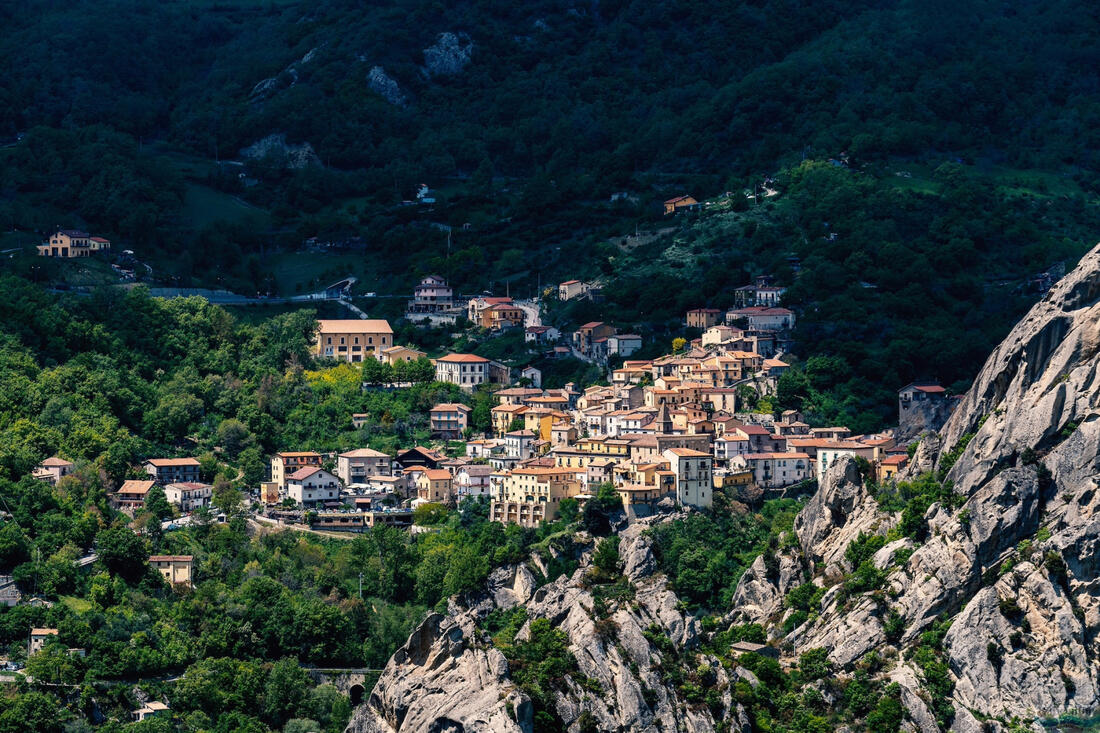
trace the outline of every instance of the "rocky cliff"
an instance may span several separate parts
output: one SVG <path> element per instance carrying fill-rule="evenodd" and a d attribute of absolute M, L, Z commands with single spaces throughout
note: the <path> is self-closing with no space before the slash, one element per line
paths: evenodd
<path fill-rule="evenodd" d="M 553 691 L 550 714 L 567 730 L 696 731 L 703 733 L 719 729 L 718 721 L 732 721 L 734 730 L 749 726 L 743 711 L 730 698 L 728 673 L 716 658 L 696 651 L 701 632 L 698 621 L 678 610 L 678 600 L 662 575 L 654 573 L 655 563 L 646 530 L 654 521 L 672 521 L 668 516 L 640 521 L 620 533 L 623 576 L 616 587 L 628 588 L 629 600 L 598 598 L 590 579 L 593 539 L 581 533 L 570 551 L 579 555 L 577 571 L 540 586 L 537 577 L 545 568 L 536 556 L 531 564 L 500 568 L 491 575 L 485 592 L 470 599 L 452 599 L 447 615 L 432 614 L 392 657 L 366 703 L 357 709 L 347 731 L 354 733 L 392 733 L 396 731 L 532 731 L 536 712 L 529 696 L 511 677 L 508 660 L 485 629 L 485 621 L 493 612 L 525 606 L 528 618 L 514 638 L 517 645 L 529 640 L 534 621 L 544 618 L 563 633 L 576 665 Z M 726 691 L 709 705 L 682 699 L 676 687 L 667 681 L 675 667 L 711 675 L 710 684 Z"/>
<path fill-rule="evenodd" d="M 919 730 L 1007 731 L 1012 720 L 1042 731 L 1036 720 L 1072 712 L 1086 716 L 1100 712 L 1098 681 L 1100 613 L 1100 493 L 1095 489 L 1100 472 L 1100 382 L 1100 247 L 1035 305 L 991 356 L 939 435 L 924 435 L 902 486 L 876 487 L 863 480 L 854 460 L 837 461 L 794 525 L 797 545 L 776 557 L 770 573 L 761 557 L 740 581 L 728 622 L 760 622 L 791 659 L 811 648 L 824 648 L 839 675 L 873 652 L 888 660 L 884 675 L 901 686 L 910 725 Z M 785 634 L 780 624 L 792 614 L 783 601 L 793 588 L 808 580 L 825 591 L 805 622 Z M 880 536 L 869 569 L 854 568 L 848 548 L 869 536 Z M 946 665 L 945 674 L 918 668 L 916 651 L 931 644 Z"/>

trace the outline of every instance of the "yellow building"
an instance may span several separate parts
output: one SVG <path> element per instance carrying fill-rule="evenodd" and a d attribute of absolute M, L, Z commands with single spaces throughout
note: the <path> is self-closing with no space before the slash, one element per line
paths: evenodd
<path fill-rule="evenodd" d="M 529 409 L 523 405 L 513 404 L 502 404 L 491 409 L 491 420 L 493 433 L 498 437 L 503 437 L 505 433 L 511 431 L 511 427 L 514 420 L 518 419 L 523 420 L 525 412 Z M 525 423 L 524 429 L 528 429 Z"/>
<path fill-rule="evenodd" d="M 47 257 L 70 258 L 86 257 L 96 252 L 110 250 L 110 241 L 101 237 L 93 237 L 86 232 L 75 230 L 58 230 L 50 235 L 47 241 L 37 246 L 38 255 Z"/>
<path fill-rule="evenodd" d="M 512 523 L 528 527 L 536 527 L 542 522 L 557 519 L 561 500 L 576 496 L 581 492 L 581 484 L 576 479 L 576 471 L 562 468 L 532 467 L 514 469 L 504 477 L 499 496 L 491 503 L 490 520 L 507 524 Z"/>
<path fill-rule="evenodd" d="M 426 469 L 421 473 L 416 482 L 418 499 L 429 502 L 446 504 L 452 502 L 453 498 L 452 488 L 453 478 L 450 472 L 444 469 Z"/>
<path fill-rule="evenodd" d="M 150 566 L 157 570 L 172 586 L 179 585 L 192 586 L 194 557 L 190 555 L 152 555 L 148 558 Z"/>
<path fill-rule="evenodd" d="M 381 349 L 379 353 L 381 361 L 392 366 L 400 362 L 409 362 L 428 357 L 426 353 L 406 346 L 395 345 L 390 347 Z"/>
<path fill-rule="evenodd" d="M 387 320 L 324 319 L 318 321 L 318 334 L 314 352 L 319 356 L 350 362 L 361 362 L 368 358 L 380 359 L 382 350 L 393 346 L 393 331 Z"/>
<path fill-rule="evenodd" d="M 320 467 L 322 463 L 322 458 L 320 454 L 312 451 L 295 451 L 293 452 L 281 452 L 274 455 L 271 460 L 271 481 L 277 485 L 279 489 L 285 489 L 286 477 L 304 467 Z"/>

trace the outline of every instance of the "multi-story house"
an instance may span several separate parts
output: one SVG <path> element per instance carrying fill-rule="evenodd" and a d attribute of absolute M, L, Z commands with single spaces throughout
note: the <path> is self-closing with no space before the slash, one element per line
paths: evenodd
<path fill-rule="evenodd" d="M 312 451 L 277 452 L 271 459 L 271 481 L 277 485 L 280 490 L 284 490 L 286 486 L 286 477 L 304 467 L 320 467 L 322 463 L 322 458 L 320 454 Z"/>
<path fill-rule="evenodd" d="M 787 288 L 771 285 L 771 276 L 761 276 L 756 278 L 754 284 L 742 286 L 734 290 L 734 297 L 735 305 L 740 308 L 757 306 L 764 307 L 773 307 L 778 305 Z"/>
<path fill-rule="evenodd" d="M 486 311 L 498 305 L 502 305 L 509 306 L 513 305 L 513 299 L 509 297 L 487 296 L 471 298 L 467 304 L 467 317 L 473 324 L 488 328 L 489 326 L 489 318 L 485 316 Z"/>
<path fill-rule="evenodd" d="M 686 315 L 686 325 L 690 328 L 707 329 L 717 324 L 721 317 L 722 312 L 718 309 L 706 308 L 699 308 L 688 311 Z"/>
<path fill-rule="evenodd" d="M 662 453 L 675 478 L 675 491 L 678 504 L 700 508 L 710 508 L 713 503 L 713 458 L 711 454 L 688 448 L 669 448 Z"/>
<path fill-rule="evenodd" d="M 110 241 L 101 237 L 92 237 L 89 233 L 77 230 L 57 230 L 50 235 L 47 240 L 36 247 L 39 256 L 65 258 L 87 257 L 96 252 L 110 250 Z"/>
<path fill-rule="evenodd" d="M 188 587 L 192 586 L 194 559 L 192 555 L 151 555 L 148 559 L 149 565 L 160 573 L 170 585 L 184 585 Z"/>
<path fill-rule="evenodd" d="M 579 280 L 574 279 L 560 283 L 558 287 L 558 298 L 562 301 L 566 301 L 583 295 L 588 291 L 585 283 Z"/>
<path fill-rule="evenodd" d="M 484 464 L 471 464 L 458 467 L 454 474 L 453 485 L 455 492 L 460 499 L 471 496 L 488 496 L 490 492 L 490 477 L 493 471 L 492 467 Z"/>
<path fill-rule="evenodd" d="M 371 476 L 390 476 L 392 472 L 392 459 L 388 454 L 368 448 L 346 451 L 337 456 L 336 475 L 346 486 L 365 485 Z"/>
<path fill-rule="evenodd" d="M 823 480 L 826 472 L 840 457 L 845 456 L 862 457 L 869 461 L 873 459 L 875 451 L 874 447 L 856 442 L 829 442 L 828 444 L 818 447 L 816 452 L 815 471 L 815 477 L 820 485 Z"/>
<path fill-rule="evenodd" d="M 382 350 L 393 346 L 393 331 L 388 321 L 377 319 L 324 319 L 318 321 L 318 332 L 314 352 L 317 356 L 349 362 L 361 362 L 367 359 L 381 359 Z"/>
<path fill-rule="evenodd" d="M 132 516 L 144 508 L 145 500 L 149 490 L 156 484 L 154 480 L 126 480 L 117 491 L 110 495 L 110 502 L 114 508 Z"/>
<path fill-rule="evenodd" d="M 757 486 L 764 489 L 780 489 L 797 483 L 811 476 L 811 460 L 807 454 L 796 452 L 769 452 L 767 453 L 752 453 L 734 457 L 731 461 L 731 468 L 747 468 L 753 472 L 753 479 Z"/>
<path fill-rule="evenodd" d="M 573 335 L 573 341 L 575 348 L 583 354 L 588 355 L 592 353 L 596 341 L 600 339 L 605 339 L 609 336 L 617 332 L 616 328 L 605 323 L 601 322 L 588 322 L 581 326 Z"/>
<path fill-rule="evenodd" d="M 144 464 L 145 470 L 157 484 L 164 485 L 171 483 L 179 483 L 198 482 L 200 478 L 200 462 L 194 458 L 158 458 L 147 460 Z"/>
<path fill-rule="evenodd" d="M 46 459 L 35 468 L 32 475 L 36 478 L 52 485 L 56 485 L 61 478 L 70 474 L 74 467 L 74 463 L 55 456 Z"/>
<path fill-rule="evenodd" d="M 472 410 L 466 405 L 459 403 L 441 403 L 432 408 L 429 413 L 430 423 L 430 430 L 432 438 L 455 439 L 461 438 L 468 425 L 469 416 Z"/>
<path fill-rule="evenodd" d="M 452 353 L 435 360 L 437 381 L 459 385 L 463 390 L 471 391 L 481 384 L 490 382 L 490 360 L 473 354 Z"/>
<path fill-rule="evenodd" d="M 401 362 L 410 362 L 427 357 L 426 353 L 406 346 L 397 345 L 382 349 L 379 353 L 379 357 L 382 362 L 394 366 Z"/>
<path fill-rule="evenodd" d="M 292 499 L 299 505 L 306 507 L 316 506 L 325 502 L 338 502 L 340 498 L 340 485 L 339 480 L 336 476 L 321 468 L 312 466 L 306 466 L 286 476 L 286 491 L 287 497 Z"/>
<path fill-rule="evenodd" d="M 725 434 L 714 439 L 714 452 L 715 460 L 725 466 L 732 458 L 750 453 L 749 439 L 745 436 Z"/>
<path fill-rule="evenodd" d="M 528 527 L 535 527 L 543 522 L 555 519 L 558 515 L 561 500 L 580 494 L 581 484 L 576 479 L 576 470 L 544 467 L 517 467 L 504 476 L 499 495 L 492 503 L 490 509 L 490 520 L 504 523 L 513 523 Z"/>
<path fill-rule="evenodd" d="M 452 289 L 440 275 L 426 275 L 414 289 L 414 296 L 407 306 L 407 314 L 427 314 L 434 313 L 451 308 L 454 302 Z"/>
<path fill-rule="evenodd" d="M 523 328 L 525 320 L 525 312 L 520 308 L 510 303 L 499 303 L 491 306 L 482 311 L 479 325 L 487 329 L 497 331 L 513 328 Z"/>
<path fill-rule="evenodd" d="M 505 445 L 505 456 L 519 460 L 524 460 L 533 457 L 535 452 L 534 446 L 537 436 L 531 430 L 516 430 L 508 432 L 504 435 Z"/>
<path fill-rule="evenodd" d="M 168 502 L 174 505 L 184 512 L 190 512 L 202 507 L 209 506 L 212 498 L 212 486 L 208 484 L 195 482 L 186 483 L 171 483 L 164 487 L 165 496 Z"/>
<path fill-rule="evenodd" d="M 607 357 L 619 356 L 624 358 L 632 355 L 641 349 L 642 345 L 642 337 L 636 334 L 613 334 L 606 337 L 606 343 Z"/>
<path fill-rule="evenodd" d="M 42 650 L 48 639 L 57 637 L 59 633 L 57 628 L 31 628 L 29 639 L 28 655 L 33 655 Z"/>
<path fill-rule="evenodd" d="M 454 501 L 452 473 L 445 469 L 424 469 L 416 481 L 418 499 L 427 502 L 449 504 Z"/>
<path fill-rule="evenodd" d="M 788 309 L 780 307 L 773 307 L 753 306 L 729 311 L 726 315 L 727 323 L 732 323 L 742 319 L 746 320 L 750 331 L 779 331 L 793 329 L 795 324 L 795 314 Z"/>

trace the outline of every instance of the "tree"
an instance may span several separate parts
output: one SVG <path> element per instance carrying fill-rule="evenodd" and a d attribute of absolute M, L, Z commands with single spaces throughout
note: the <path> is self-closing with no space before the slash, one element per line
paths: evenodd
<path fill-rule="evenodd" d="M 680 337 L 675 337 L 672 342 L 672 349 L 674 353 L 679 353 L 683 351 L 686 346 L 687 342 L 686 338 Z"/>
<path fill-rule="evenodd" d="M 163 520 L 169 518 L 173 515 L 173 508 L 166 498 L 164 490 L 160 485 L 155 484 L 149 490 L 146 495 L 145 510 L 158 520 Z"/>
<path fill-rule="evenodd" d="M 418 525 L 425 526 L 430 526 L 438 524 L 446 518 L 448 511 L 444 505 L 438 503 L 426 502 L 418 505 L 413 511 L 413 522 Z"/>
<path fill-rule="evenodd" d="M 117 527 L 103 530 L 96 537 L 96 546 L 99 560 L 111 573 L 119 576 L 131 583 L 140 579 L 148 569 L 147 561 L 148 552 L 142 539 L 127 528 Z"/>
<path fill-rule="evenodd" d="M 609 576 L 615 576 L 619 574 L 621 563 L 619 553 L 619 538 L 617 535 L 608 537 L 600 541 L 593 555 L 593 565 Z"/>
<path fill-rule="evenodd" d="M 240 454 L 237 466 L 241 472 L 241 481 L 248 487 L 258 486 L 266 476 L 267 467 L 263 459 L 261 451 L 256 447 L 250 447 L 243 450 Z"/>
<path fill-rule="evenodd" d="M 253 437 L 247 427 L 240 421 L 234 418 L 226 418 L 220 423 L 217 430 L 217 439 L 230 461 L 235 460 L 244 449 L 250 446 L 253 441 Z"/>
<path fill-rule="evenodd" d="M 311 687 L 308 674 L 301 667 L 297 659 L 282 658 L 273 665 L 264 688 L 264 717 L 277 728 L 295 715 L 305 696 L 306 691 Z"/>
<path fill-rule="evenodd" d="M 232 487 L 229 483 L 223 479 L 219 478 L 214 485 L 212 493 L 212 504 L 227 516 L 235 514 L 240 508 L 242 497 L 241 492 Z"/>
<path fill-rule="evenodd" d="M 0 529 L 0 568 L 8 570 L 30 559 L 29 545 L 21 528 L 14 521 L 8 521 Z"/>

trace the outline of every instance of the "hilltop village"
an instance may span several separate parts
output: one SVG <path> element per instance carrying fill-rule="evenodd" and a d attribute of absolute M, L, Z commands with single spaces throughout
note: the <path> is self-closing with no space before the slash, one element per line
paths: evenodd
<path fill-rule="evenodd" d="M 503 363 L 470 353 L 448 353 L 430 361 L 424 351 L 394 342 L 394 330 L 385 319 L 319 319 L 312 348 L 320 364 L 387 365 L 392 376 L 420 369 L 426 378 L 490 399 L 488 430 L 475 431 L 472 406 L 461 401 L 438 402 L 429 409 L 430 444 L 404 446 L 392 454 L 354 444 L 341 451 L 286 450 L 270 456 L 268 479 L 250 488 L 254 517 L 264 521 L 320 531 L 362 532 L 381 524 L 405 528 L 438 509 L 456 507 L 469 497 L 488 502 L 491 521 L 533 528 L 563 516 L 574 516 L 592 499 L 619 501 L 628 520 L 679 507 L 711 509 L 717 492 L 753 508 L 768 499 L 809 494 L 831 464 L 842 456 L 855 456 L 870 465 L 878 482 L 886 482 L 909 461 L 908 442 L 925 430 L 939 428 L 955 403 L 937 383 L 910 384 L 899 391 L 899 428 L 858 436 L 844 426 L 811 426 L 793 409 L 777 414 L 764 410 L 788 364 L 783 360 L 796 314 L 781 305 L 784 289 L 765 276 L 736 290 L 735 307 L 728 311 L 700 307 L 684 314 L 684 326 L 702 333 L 698 339 L 676 339 L 673 352 L 648 361 L 628 358 L 641 347 L 641 338 L 601 322 L 588 322 L 569 335 L 540 324 L 538 306 L 504 297 L 457 298 L 442 277 L 424 276 L 407 305 L 406 318 L 426 325 L 452 324 L 462 317 L 492 332 L 523 328 L 524 342 L 601 365 L 618 356 L 603 385 L 544 389 L 538 368 L 511 369 Z M 141 466 L 144 478 L 126 480 L 109 495 L 113 507 L 135 517 L 145 512 L 148 493 L 157 485 L 184 523 L 189 513 L 210 507 L 215 487 L 201 481 L 201 463 L 196 456 L 149 457 Z M 599 284 L 570 280 L 557 286 L 557 299 L 599 298 Z M 34 476 L 55 485 L 75 464 L 55 455 L 38 466 Z M 400 391 L 410 385 L 398 376 L 385 383 L 363 380 L 362 390 Z M 190 580 L 189 558 L 176 558 L 167 571 Z M 368 414 L 350 413 L 345 417 L 355 429 L 366 425 Z"/>

